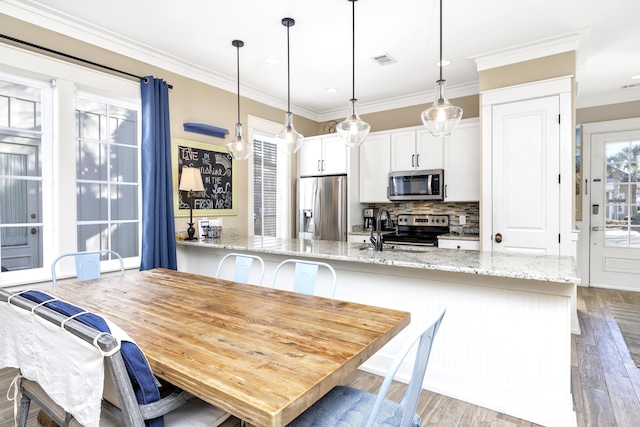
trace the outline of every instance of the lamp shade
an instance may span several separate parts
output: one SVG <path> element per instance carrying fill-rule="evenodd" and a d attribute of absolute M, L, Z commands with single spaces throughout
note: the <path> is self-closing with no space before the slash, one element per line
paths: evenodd
<path fill-rule="evenodd" d="M 439 80 L 436 85 L 436 98 L 432 106 L 421 113 L 421 118 L 424 124 L 433 136 L 448 136 L 455 130 L 463 115 L 463 111 L 460 107 L 450 104 L 445 95 L 445 81 Z"/>
<path fill-rule="evenodd" d="M 226 146 L 229 151 L 234 158 L 238 160 L 244 160 L 248 158 L 253 151 L 253 143 L 250 141 L 245 139 L 243 135 L 243 127 L 241 123 L 236 123 L 236 133 L 234 139 L 227 143 Z"/>
<path fill-rule="evenodd" d="M 369 133 L 370 129 L 370 125 L 367 123 L 361 120 L 356 110 L 356 106 L 357 100 L 353 98 L 350 102 L 350 110 L 346 120 L 338 124 L 336 128 L 337 133 L 343 140 L 348 147 L 353 148 L 357 147 L 361 144 Z"/>
<path fill-rule="evenodd" d="M 292 154 L 298 151 L 302 144 L 304 139 L 303 135 L 297 132 L 293 125 L 292 112 L 285 112 L 285 124 L 281 132 L 275 135 L 276 144 L 282 152 Z"/>
<path fill-rule="evenodd" d="M 204 187 L 202 179 L 199 169 L 190 167 L 183 167 L 181 172 L 181 176 L 179 186 L 179 190 L 184 191 L 204 191 Z"/>

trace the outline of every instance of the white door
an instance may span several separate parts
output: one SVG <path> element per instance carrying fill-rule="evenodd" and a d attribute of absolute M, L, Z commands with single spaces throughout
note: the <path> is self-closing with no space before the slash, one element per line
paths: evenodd
<path fill-rule="evenodd" d="M 597 286 L 603 286 L 640 291 L 640 205 L 640 190 L 638 186 L 640 175 L 640 131 L 627 131 L 593 135 L 591 139 L 591 178 L 589 208 L 583 215 L 590 215 L 590 284 Z"/>
<path fill-rule="evenodd" d="M 560 101 L 558 95 L 542 98 L 497 105 L 493 107 L 492 187 L 493 195 L 492 250 L 506 252 L 514 251 L 538 254 L 556 255 L 560 253 L 560 186 L 559 182 L 560 170 L 560 130 L 559 121 Z"/>

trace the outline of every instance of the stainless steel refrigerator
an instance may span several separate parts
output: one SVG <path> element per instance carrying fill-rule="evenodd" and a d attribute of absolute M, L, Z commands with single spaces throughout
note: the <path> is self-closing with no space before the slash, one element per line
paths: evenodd
<path fill-rule="evenodd" d="M 327 240 L 347 241 L 347 178 L 345 174 L 338 176 L 312 177 L 299 178 L 297 185 L 297 202 L 296 231 L 299 239 Z"/>

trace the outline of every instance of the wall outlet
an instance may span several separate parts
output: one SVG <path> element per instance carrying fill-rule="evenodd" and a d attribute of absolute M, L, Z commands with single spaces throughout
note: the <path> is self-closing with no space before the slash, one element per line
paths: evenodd
<path fill-rule="evenodd" d="M 460 215 L 459 218 L 459 224 L 461 225 L 465 225 L 466 223 L 466 215 Z"/>

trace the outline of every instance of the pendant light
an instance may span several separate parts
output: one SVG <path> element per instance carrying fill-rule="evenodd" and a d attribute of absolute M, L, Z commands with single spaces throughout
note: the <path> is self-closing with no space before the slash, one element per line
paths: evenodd
<path fill-rule="evenodd" d="M 239 54 L 239 49 L 244 46 L 244 42 L 240 40 L 233 40 L 232 44 L 237 50 L 237 121 L 235 129 L 235 138 L 226 144 L 227 149 L 233 157 L 238 160 L 245 160 L 250 156 L 253 150 L 253 143 L 245 139 L 243 135 L 243 127 L 240 118 L 240 77 Z"/>
<path fill-rule="evenodd" d="M 433 136 L 446 136 L 451 134 L 455 129 L 461 120 L 463 112 L 462 108 L 450 104 L 445 95 L 446 82 L 442 76 L 443 59 L 442 50 L 442 0 L 440 0 L 440 60 L 439 64 L 440 72 L 440 78 L 436 83 L 436 98 L 432 106 L 421 113 L 421 119 Z"/>
<path fill-rule="evenodd" d="M 296 24 L 293 18 L 283 18 L 281 22 L 287 29 L 287 80 L 288 100 L 287 111 L 285 114 L 285 123 L 281 132 L 275 136 L 276 143 L 280 150 L 287 153 L 292 154 L 298 150 L 302 144 L 304 137 L 296 131 L 293 125 L 293 121 L 292 114 L 290 110 L 290 59 L 289 32 L 289 28 Z"/>
<path fill-rule="evenodd" d="M 360 119 L 356 109 L 357 100 L 355 97 L 355 2 L 358 0 L 349 0 L 352 4 L 352 99 L 350 100 L 349 111 L 345 120 L 337 125 L 336 130 L 347 146 L 353 148 L 358 147 L 364 141 L 370 130 L 370 125 Z"/>

